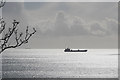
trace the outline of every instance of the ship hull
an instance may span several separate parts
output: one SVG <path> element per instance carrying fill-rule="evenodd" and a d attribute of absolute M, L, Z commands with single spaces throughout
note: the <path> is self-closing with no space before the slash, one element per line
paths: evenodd
<path fill-rule="evenodd" d="M 64 50 L 64 52 L 87 52 L 87 50 L 72 50 L 68 51 Z"/>

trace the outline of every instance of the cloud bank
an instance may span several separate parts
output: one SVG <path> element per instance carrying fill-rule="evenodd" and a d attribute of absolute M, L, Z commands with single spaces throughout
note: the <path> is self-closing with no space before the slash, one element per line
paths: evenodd
<path fill-rule="evenodd" d="M 39 35 L 48 36 L 59 36 L 57 37 L 62 36 L 76 36 L 85 35 L 83 36 L 87 35 L 96 36 L 101 36 L 116 35 L 118 32 L 118 26 L 117 28 L 118 22 L 114 19 L 106 17 L 104 20 L 98 21 L 86 21 L 86 20 L 82 18 L 77 16 L 73 16 L 65 14 L 63 11 L 59 11 L 55 16 L 55 17 L 44 20 L 41 20 L 34 23 L 33 26 L 37 26 L 36 27 L 38 31 Z"/>

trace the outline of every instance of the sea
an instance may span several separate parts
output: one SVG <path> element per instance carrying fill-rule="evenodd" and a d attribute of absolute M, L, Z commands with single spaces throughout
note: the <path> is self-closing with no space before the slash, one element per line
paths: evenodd
<path fill-rule="evenodd" d="M 118 49 L 88 49 L 88 51 L 86 52 L 64 52 L 64 49 L 11 49 L 4 51 L 1 56 L 2 63 L 1 68 L 2 66 L 2 72 L 1 74 L 2 78 L 118 78 Z"/>

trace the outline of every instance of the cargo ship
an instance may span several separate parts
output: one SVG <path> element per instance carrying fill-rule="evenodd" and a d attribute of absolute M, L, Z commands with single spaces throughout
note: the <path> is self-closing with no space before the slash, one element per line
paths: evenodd
<path fill-rule="evenodd" d="M 63 51 L 66 52 L 87 52 L 89 50 L 82 50 L 76 49 L 78 50 L 73 50 L 69 48 L 67 48 Z"/>

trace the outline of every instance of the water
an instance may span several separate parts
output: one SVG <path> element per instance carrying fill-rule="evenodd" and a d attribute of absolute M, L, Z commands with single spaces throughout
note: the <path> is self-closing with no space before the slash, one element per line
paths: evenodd
<path fill-rule="evenodd" d="M 118 76 L 118 50 L 116 49 L 88 49 L 88 52 L 84 53 L 85 52 L 79 53 L 81 52 L 64 52 L 63 49 L 12 49 L 4 52 L 2 56 L 2 77 L 5 78 L 117 78 Z"/>

